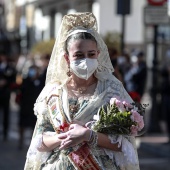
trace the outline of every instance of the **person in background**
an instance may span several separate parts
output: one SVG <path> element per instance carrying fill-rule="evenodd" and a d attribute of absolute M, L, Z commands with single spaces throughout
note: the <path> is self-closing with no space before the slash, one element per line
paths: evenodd
<path fill-rule="evenodd" d="M 3 115 L 3 140 L 6 141 L 8 137 L 9 123 L 10 107 L 9 109 L 10 104 L 11 86 L 15 81 L 16 73 L 14 66 L 9 62 L 9 57 L 4 52 L 0 52 L 0 109 L 2 109 Z"/>
<path fill-rule="evenodd" d="M 48 64 L 49 64 L 50 56 L 49 54 L 45 54 L 41 56 L 41 60 L 42 64 L 39 78 L 40 82 L 40 87 L 42 90 L 45 85 L 46 76 Z"/>
<path fill-rule="evenodd" d="M 36 117 L 34 114 L 33 107 L 37 97 L 41 91 L 39 77 L 39 69 L 36 65 L 32 65 L 31 67 L 30 65 L 28 72 L 27 77 L 23 78 L 22 83 L 20 87 L 20 99 L 19 104 L 20 108 L 19 113 L 19 149 L 21 149 L 23 148 L 24 140 L 24 133 L 26 128 L 28 128 L 32 130 L 33 131 L 36 121 Z"/>
<path fill-rule="evenodd" d="M 130 55 L 127 49 L 123 51 L 122 54 L 117 57 L 117 63 L 119 67 L 121 74 L 124 80 L 124 78 L 125 74 L 131 69 L 132 65 Z"/>
<path fill-rule="evenodd" d="M 123 83 L 123 77 L 120 69 L 118 63 L 118 53 L 117 49 L 113 48 L 111 48 L 110 50 L 109 48 L 109 53 L 112 65 L 114 69 L 113 75 L 117 78 Z"/>
<path fill-rule="evenodd" d="M 146 62 L 144 58 L 144 54 L 142 51 L 138 53 L 137 56 L 137 67 L 136 74 L 134 74 L 133 79 L 133 80 L 136 85 L 136 92 L 139 93 L 140 97 L 142 98 L 143 95 L 145 90 L 146 85 L 147 73 L 147 69 Z"/>
<path fill-rule="evenodd" d="M 161 83 L 161 95 L 162 99 L 161 106 L 161 119 L 166 122 L 167 131 L 168 135 L 168 144 L 170 144 L 170 51 L 169 49 L 169 54 L 168 56 L 168 52 L 162 66 L 161 71 L 162 80 Z"/>
<path fill-rule="evenodd" d="M 139 52 L 136 56 L 136 61 L 133 63 L 131 68 L 126 72 L 124 77 L 125 85 L 126 89 L 134 101 L 140 102 L 142 97 L 144 93 L 146 83 L 147 73 L 147 68 L 146 63 L 144 59 L 144 54 L 143 52 Z"/>

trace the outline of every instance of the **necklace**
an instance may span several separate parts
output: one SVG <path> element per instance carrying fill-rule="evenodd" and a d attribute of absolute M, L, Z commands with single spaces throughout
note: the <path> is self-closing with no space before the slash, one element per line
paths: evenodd
<path fill-rule="evenodd" d="M 87 91 L 87 88 L 85 87 L 79 87 L 81 88 L 77 88 L 79 94 L 82 94 Z"/>
<path fill-rule="evenodd" d="M 79 94 L 82 94 L 86 92 L 88 88 L 96 83 L 96 81 L 94 81 L 86 87 L 78 87 L 77 90 Z"/>
<path fill-rule="evenodd" d="M 97 81 L 95 80 L 89 84 L 87 84 L 89 85 L 85 87 L 85 86 L 80 87 L 76 87 L 78 86 L 74 84 L 67 84 L 68 89 L 76 94 L 77 92 L 78 95 L 82 95 L 83 94 L 84 95 L 88 90 L 89 92 L 89 87 L 90 89 L 92 85 L 96 84 Z"/>

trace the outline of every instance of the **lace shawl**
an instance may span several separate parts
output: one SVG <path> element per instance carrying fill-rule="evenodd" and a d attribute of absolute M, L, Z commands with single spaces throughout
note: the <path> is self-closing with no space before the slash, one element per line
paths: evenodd
<path fill-rule="evenodd" d="M 135 143 L 135 138 L 133 137 L 127 137 L 127 138 L 120 135 L 121 136 L 112 136 L 110 135 L 108 136 L 112 143 L 117 143 L 122 144 L 122 152 L 114 152 L 110 150 L 106 149 L 99 149 L 98 154 L 99 152 L 102 156 L 103 155 L 107 154 L 111 160 L 116 160 L 116 164 L 122 168 L 120 169 L 131 170 L 139 170 L 138 158 L 137 155 Z M 113 76 L 112 80 L 106 81 L 99 81 L 95 92 L 94 96 L 101 98 L 101 94 L 103 96 L 102 100 L 102 104 L 103 103 L 108 100 L 111 96 L 117 96 L 121 99 L 131 100 L 131 99 L 124 89 L 121 83 Z M 35 166 L 33 170 L 38 170 L 38 168 L 48 157 L 51 153 L 43 152 L 38 152 L 36 148 L 39 145 L 41 145 L 41 135 L 43 135 L 35 132 L 40 128 L 36 126 L 32 141 L 27 155 L 27 164 L 26 162 L 25 170 L 26 170 L 30 169 L 27 167 L 31 166 Z M 55 88 L 56 88 L 56 85 L 48 85 L 43 91 L 40 96 L 39 99 L 35 105 L 35 112 L 37 116 L 38 120 L 36 121 L 41 122 L 45 119 L 45 121 L 49 124 L 50 124 L 49 120 L 47 116 L 47 113 L 45 101 L 46 94 L 50 94 L 50 91 Z M 87 109 L 84 113 L 77 116 L 77 120 L 84 121 L 85 124 L 94 114 L 94 109 L 95 111 L 94 103 L 92 103 L 92 106 Z M 95 106 L 96 105 L 101 102 L 99 98 L 98 103 L 95 102 Z M 96 150 L 92 151 L 96 154 Z M 38 123 L 36 124 L 40 124 L 42 123 Z M 86 114 L 89 113 L 89 115 Z M 91 111 L 90 113 L 88 112 Z"/>

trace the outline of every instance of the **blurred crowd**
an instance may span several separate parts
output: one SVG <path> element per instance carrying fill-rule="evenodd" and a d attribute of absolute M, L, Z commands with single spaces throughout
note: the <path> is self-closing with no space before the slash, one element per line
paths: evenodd
<path fill-rule="evenodd" d="M 113 73 L 124 85 L 127 91 L 133 99 L 134 101 L 139 102 L 141 101 L 142 96 L 143 96 L 146 84 L 147 76 L 147 67 L 145 59 L 145 55 L 143 51 L 133 50 L 130 53 L 126 51 L 124 51 L 122 55 L 119 55 L 117 50 L 115 49 L 109 49 L 110 56 L 112 64 L 114 68 L 114 72 Z"/>
<path fill-rule="evenodd" d="M 37 55 L 19 56 L 16 60 L 12 59 L 4 53 L 0 53 L 0 114 L 3 114 L 2 128 L 3 130 L 3 139 L 4 141 L 8 139 L 10 108 L 9 104 L 10 102 L 10 96 L 12 92 L 15 93 L 15 102 L 19 107 L 18 116 L 18 120 L 19 148 L 22 149 L 24 144 L 24 133 L 26 128 L 31 128 L 32 132 L 36 122 L 36 118 L 33 112 L 33 108 L 35 101 L 45 84 L 46 72 L 50 57 L 50 54 Z M 125 88 L 135 102 L 140 102 L 145 92 L 147 79 L 147 73 L 148 71 L 145 59 L 147 57 L 143 51 L 135 50 L 130 51 L 132 52 L 125 51 L 120 55 L 116 49 L 112 48 L 113 49 L 109 49 L 110 58 L 114 69 L 113 75 L 115 75 L 123 84 Z M 161 119 L 166 121 L 168 126 L 168 131 L 170 135 L 170 115 L 167 113 L 170 113 L 170 53 L 170 49 L 167 53 L 166 59 L 161 68 L 160 71 L 162 79 L 161 80 L 161 84 L 162 106 L 161 104 L 162 114 Z"/>
<path fill-rule="evenodd" d="M 141 102 L 143 96 L 146 91 L 147 80 L 152 82 L 152 77 L 148 77 L 148 70 L 146 62 L 146 57 L 147 57 L 143 51 L 133 50 L 130 53 L 126 51 L 124 51 L 122 55 L 119 55 L 117 50 L 115 49 L 110 49 L 109 51 L 112 64 L 114 68 L 115 69 L 113 74 L 124 84 L 124 86 L 134 101 L 139 102 Z M 160 127 L 160 132 L 165 133 L 167 134 L 169 139 L 168 144 L 170 144 L 170 90 L 170 48 L 169 48 L 163 57 L 162 61 L 159 65 L 156 76 L 159 83 L 158 85 L 152 84 L 152 88 L 147 91 L 152 97 L 152 89 L 154 86 L 158 86 L 155 92 L 157 93 L 156 97 L 159 96 L 159 100 L 156 99 L 158 103 L 151 103 L 152 107 L 156 107 L 153 105 L 155 104 L 159 105 L 157 110 L 155 114 L 158 118 L 158 124 Z M 161 127 L 161 126 L 161 122 L 163 122 L 165 126 Z M 153 72 L 154 70 L 153 69 L 152 74 L 154 74 Z"/>
<path fill-rule="evenodd" d="M 32 129 L 32 132 L 36 122 L 36 118 L 33 112 L 33 109 L 35 101 L 45 84 L 45 80 L 48 63 L 49 63 L 50 55 L 46 54 L 34 56 L 31 55 L 27 56 L 21 56 L 16 60 L 12 59 L 4 53 L 0 53 L 0 110 L 3 115 L 3 139 L 5 142 L 8 138 L 8 133 L 10 122 L 10 101 L 11 93 L 15 93 L 15 102 L 19 107 L 18 116 L 18 120 L 19 146 L 17 146 L 21 149 L 23 148 L 24 140 L 24 133 L 27 128 Z"/>

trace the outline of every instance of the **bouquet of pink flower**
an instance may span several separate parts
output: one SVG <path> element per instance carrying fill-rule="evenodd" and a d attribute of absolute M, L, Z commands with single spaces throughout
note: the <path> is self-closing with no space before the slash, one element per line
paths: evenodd
<path fill-rule="evenodd" d="M 97 132 L 99 132 L 109 134 L 110 134 L 131 135 L 136 136 L 140 134 L 143 131 L 144 127 L 144 120 L 145 106 L 144 108 L 141 104 L 133 103 L 129 103 L 125 101 L 118 100 L 117 98 L 112 98 L 111 97 L 110 102 L 107 106 L 102 106 L 99 110 L 97 114 L 93 118 L 94 120 L 92 124 L 91 129 Z"/>

